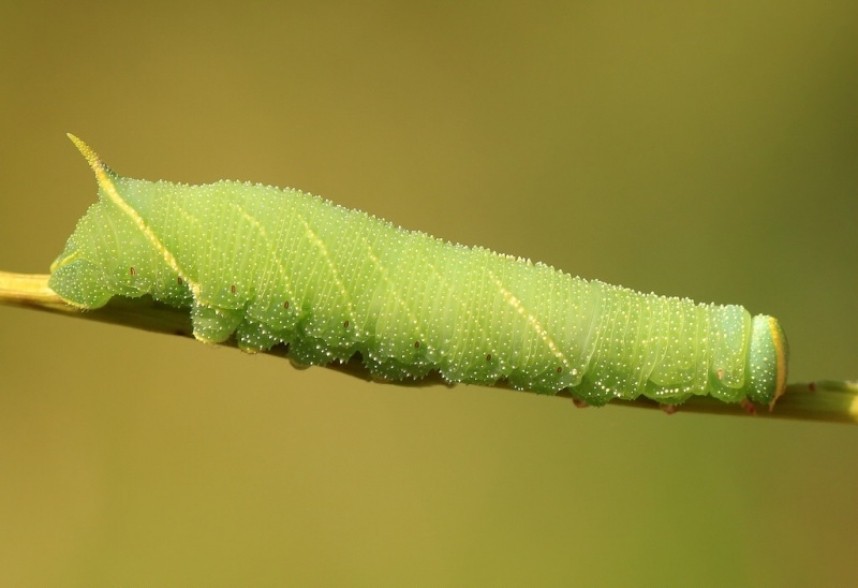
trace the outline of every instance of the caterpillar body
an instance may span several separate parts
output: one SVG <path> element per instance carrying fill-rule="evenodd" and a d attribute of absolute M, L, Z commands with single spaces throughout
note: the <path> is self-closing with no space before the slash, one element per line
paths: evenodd
<path fill-rule="evenodd" d="M 317 365 L 359 357 L 370 374 L 386 380 L 420 379 L 435 371 L 450 383 L 493 384 L 503 380 L 515 388 L 550 394 L 565 390 L 573 397 L 592 405 L 644 396 L 665 404 L 679 404 L 694 395 L 711 395 L 723 401 L 773 404 L 786 388 L 787 342 L 776 318 L 750 315 L 742 306 L 698 304 L 686 299 L 653 295 L 571 276 L 545 265 L 475 247 L 451 244 L 420 232 L 404 230 L 361 211 L 350 210 L 300 191 L 228 181 L 196 186 L 131 179 L 116 174 L 79 138 L 69 135 L 95 173 L 99 198 L 84 215 L 51 269 L 49 286 L 70 304 L 87 309 L 102 307 L 114 296 L 135 297 L 145 295 L 190 312 L 196 339 L 218 343 L 233 337 L 244 350 L 261 351 L 285 343 L 290 356 L 302 364 Z"/>

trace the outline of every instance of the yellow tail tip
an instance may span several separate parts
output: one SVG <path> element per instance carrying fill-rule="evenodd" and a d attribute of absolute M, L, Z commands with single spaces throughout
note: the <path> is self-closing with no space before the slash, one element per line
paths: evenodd
<path fill-rule="evenodd" d="M 100 186 L 105 189 L 112 184 L 110 177 L 115 178 L 117 175 L 110 167 L 106 165 L 96 152 L 86 143 L 82 139 L 71 133 L 66 133 L 67 136 L 84 157 L 90 167 L 93 171 Z"/>
<path fill-rule="evenodd" d="M 87 161 L 91 168 L 94 170 L 105 167 L 98 154 L 81 139 L 71 133 L 67 133 L 67 136 Z"/>

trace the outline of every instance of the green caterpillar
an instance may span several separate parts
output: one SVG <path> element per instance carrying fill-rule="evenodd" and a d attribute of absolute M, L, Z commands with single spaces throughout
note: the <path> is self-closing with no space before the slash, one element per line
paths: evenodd
<path fill-rule="evenodd" d="M 642 395 L 665 404 L 679 404 L 694 395 L 711 395 L 723 401 L 773 404 L 786 388 L 787 342 L 776 318 L 760 315 L 753 317 L 741 306 L 700 305 L 686 299 L 657 296 L 570 276 L 551 267 L 479 248 L 450 244 L 419 232 L 403 230 L 363 212 L 346 209 L 301 191 L 228 181 L 196 186 L 131 179 L 117 175 L 79 138 L 69 135 L 96 174 L 100 197 L 80 221 L 51 270 L 50 287 L 70 304 L 87 309 L 102 307 L 114 296 L 138 297 L 147 293 L 160 302 L 190 310 L 196 339 L 219 343 L 233 336 L 244 350 L 260 351 L 285 343 L 294 360 L 311 366 L 349 360 L 358 353 L 366 369 L 376 377 L 391 380 L 421 379 L 435 370 L 447 381 L 490 385 L 504 380 L 515 388 L 550 394 L 565 390 L 576 399 L 599 406 L 614 398 L 633 399 Z"/>

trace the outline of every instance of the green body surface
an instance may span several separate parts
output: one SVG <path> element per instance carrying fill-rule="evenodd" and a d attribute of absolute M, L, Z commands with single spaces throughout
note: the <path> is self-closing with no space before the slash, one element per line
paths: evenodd
<path fill-rule="evenodd" d="M 690 300 L 653 295 L 570 276 L 545 265 L 476 248 L 446 243 L 423 233 L 404 230 L 362 212 L 344 208 L 300 191 L 227 181 L 197 186 L 129 179 L 113 173 L 81 140 L 71 137 L 95 171 L 99 184 L 99 199 L 82 218 L 52 270 L 49 286 L 71 304 L 86 308 L 102 307 L 113 296 L 137 297 L 146 294 L 169 305 L 190 309 L 196 338 L 217 343 L 234 336 L 244 350 L 262 350 L 288 343 L 290 356 L 300 363 L 316 365 L 348 360 L 358 353 L 371 374 L 389 380 L 419 379 L 436 370 L 448 382 L 491 384 L 504 380 L 516 388 L 551 394 L 563 390 L 590 404 L 601 405 L 613 398 L 633 399 L 641 395 L 672 405 L 695 395 L 710 394 L 726 402 L 751 401 L 771 405 L 786 385 L 786 342 L 775 318 L 751 315 L 742 307 L 694 303 Z"/>

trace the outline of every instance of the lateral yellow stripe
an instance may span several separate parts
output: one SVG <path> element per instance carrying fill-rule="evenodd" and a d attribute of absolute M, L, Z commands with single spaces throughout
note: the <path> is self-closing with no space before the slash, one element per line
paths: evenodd
<path fill-rule="evenodd" d="M 187 275 L 182 271 L 176 259 L 139 215 L 137 211 L 128 204 L 118 192 L 111 178 L 114 174 L 102 161 L 98 155 L 83 141 L 71 133 L 66 133 L 69 138 L 85 158 L 93 171 L 100 187 L 113 203 L 132 220 L 143 234 L 161 255 L 170 268 L 188 285 L 194 295 L 195 299 L 199 299 L 200 285 L 189 279 Z"/>

